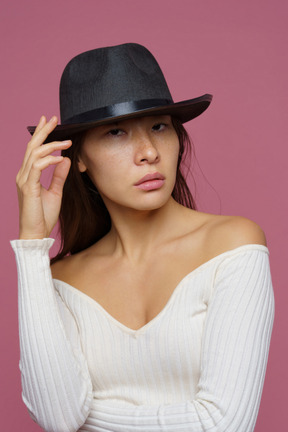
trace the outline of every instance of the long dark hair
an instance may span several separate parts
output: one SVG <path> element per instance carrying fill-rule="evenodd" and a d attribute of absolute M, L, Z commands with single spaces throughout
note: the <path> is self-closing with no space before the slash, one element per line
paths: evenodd
<path fill-rule="evenodd" d="M 78 166 L 78 157 L 81 145 L 85 137 L 85 133 L 81 133 L 73 136 L 73 145 L 68 149 L 62 152 L 63 156 L 71 158 L 71 167 L 64 186 L 62 202 L 59 219 L 60 224 L 61 246 L 56 256 L 51 261 L 52 264 L 68 254 L 74 254 L 83 250 L 92 245 L 108 233 L 111 227 L 111 221 L 109 213 L 101 197 L 93 183 L 86 173 L 80 173 Z M 175 185 L 171 196 L 179 203 L 191 209 L 196 209 L 196 205 L 193 197 L 187 185 L 183 171 L 183 163 L 191 151 L 191 144 L 189 136 L 187 132 L 180 121 L 176 119 L 171 119 L 179 140 L 179 153 Z"/>

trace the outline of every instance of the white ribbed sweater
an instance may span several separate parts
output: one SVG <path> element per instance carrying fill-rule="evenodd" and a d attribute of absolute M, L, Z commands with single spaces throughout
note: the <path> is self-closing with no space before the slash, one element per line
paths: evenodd
<path fill-rule="evenodd" d="M 271 283 L 267 248 L 260 245 L 245 245 L 217 256 L 190 273 L 179 283 L 165 307 L 153 320 L 139 330 L 132 330 L 121 324 L 104 310 L 96 301 L 62 281 L 52 280 L 48 252 L 53 239 L 38 240 L 16 240 L 11 243 L 17 258 L 19 293 L 19 316 L 21 359 L 20 364 L 24 402 L 37 423 L 49 432 L 131 432 L 171 432 L 249 432 L 253 431 L 259 406 L 267 361 L 274 311 L 274 301 Z"/>

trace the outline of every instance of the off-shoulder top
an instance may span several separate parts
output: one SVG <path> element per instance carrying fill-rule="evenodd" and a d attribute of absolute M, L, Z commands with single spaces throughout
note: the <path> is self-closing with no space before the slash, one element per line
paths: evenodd
<path fill-rule="evenodd" d="M 16 255 L 18 273 L 20 345 L 21 351 L 20 367 L 22 380 L 23 399 L 33 419 L 45 430 L 51 432 L 135 432 L 158 432 L 162 431 L 181 432 L 251 432 L 254 428 L 259 407 L 265 374 L 274 313 L 274 300 L 269 267 L 268 249 L 261 245 L 245 245 L 218 255 L 191 272 L 179 283 L 165 307 L 154 319 L 138 330 L 132 330 L 116 320 L 96 301 L 65 282 L 52 279 L 48 254 L 53 239 L 38 240 L 16 240 L 11 243 Z"/>

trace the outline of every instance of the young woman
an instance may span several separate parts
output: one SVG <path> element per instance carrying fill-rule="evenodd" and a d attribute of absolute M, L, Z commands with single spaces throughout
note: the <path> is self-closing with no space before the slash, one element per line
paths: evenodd
<path fill-rule="evenodd" d="M 181 172 L 181 161 L 189 140 L 182 124 L 202 113 L 212 100 L 210 95 L 174 104 L 158 63 L 147 49 L 137 44 L 124 45 L 93 50 L 75 57 L 66 67 L 61 80 L 60 97 L 62 124 L 57 126 L 57 117 L 41 118 L 37 127 L 29 128 L 33 135 L 28 145 L 23 164 L 17 176 L 20 208 L 20 237 L 11 243 L 16 253 L 19 279 L 19 313 L 23 399 L 33 419 L 47 432 L 102 431 L 253 432 L 259 406 L 266 368 L 274 308 L 267 249 L 263 232 L 255 223 L 244 218 L 206 214 L 197 211 Z M 53 242 L 49 237 L 60 213 L 62 246 L 51 267 L 48 252 Z M 49 189 L 45 191 L 40 182 L 41 172 L 51 165 L 56 165 Z M 55 156 L 54 150 L 62 150 L 62 156 Z"/>

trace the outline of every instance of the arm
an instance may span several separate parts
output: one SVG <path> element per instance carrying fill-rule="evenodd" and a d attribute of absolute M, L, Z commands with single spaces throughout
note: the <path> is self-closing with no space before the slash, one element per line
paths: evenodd
<path fill-rule="evenodd" d="M 18 274 L 19 298 L 19 320 L 20 350 L 21 354 L 20 365 L 23 395 L 23 399 L 33 419 L 48 432 L 76 432 L 85 421 L 89 413 L 92 397 L 92 386 L 86 363 L 80 348 L 73 347 L 67 339 L 59 313 L 56 295 L 53 285 L 51 276 L 48 251 L 53 242 L 52 238 L 42 240 L 18 240 L 11 242 L 16 255 Z M 74 335 L 78 331 L 71 315 L 70 320 Z"/>
<path fill-rule="evenodd" d="M 152 432 L 168 431 L 197 432 L 252 432 L 256 421 L 264 381 L 274 312 L 274 302 L 270 276 L 268 256 L 265 247 L 263 250 L 253 249 L 236 253 L 223 260 L 216 273 L 212 296 L 208 308 L 203 340 L 201 363 L 201 375 L 196 399 L 174 405 L 157 406 L 115 409 L 96 401 L 95 409 L 99 420 L 99 427 L 104 424 L 107 430 L 120 431 L 133 431 L 137 425 L 139 431 L 143 432 L 148 430 Z"/>
<path fill-rule="evenodd" d="M 199 385 L 198 399 L 203 403 L 207 410 L 212 409 L 217 414 L 219 431 L 228 431 L 247 432 L 253 430 L 258 412 L 265 374 L 274 313 L 274 301 L 269 267 L 268 254 L 264 251 L 252 250 L 247 251 L 225 260 L 219 268 L 215 281 L 215 290 L 208 313 L 203 344 L 203 368 Z"/>
<path fill-rule="evenodd" d="M 20 345 L 21 356 L 20 367 L 22 375 L 23 398 L 32 416 L 47 432 L 77 431 L 84 422 L 89 412 L 92 395 L 92 388 L 86 364 L 79 349 L 73 349 L 65 334 L 57 303 L 57 297 L 52 282 L 48 252 L 53 240 L 43 239 L 49 236 L 58 219 L 61 203 L 63 186 L 70 167 L 70 160 L 61 156 L 54 156 L 53 151 L 66 149 L 71 145 L 71 141 L 57 142 L 42 145 L 57 123 L 57 118 L 53 116 L 48 123 L 43 115 L 32 137 L 28 144 L 23 162 L 16 179 L 18 192 L 20 225 L 19 240 L 11 242 L 16 254 L 18 272 Z M 41 172 L 51 165 L 55 167 L 50 185 L 47 191 L 41 184 Z M 71 326 L 75 325 L 71 316 Z"/>

